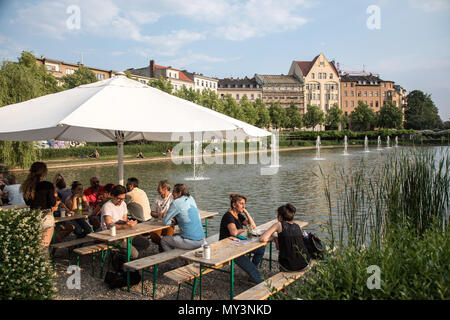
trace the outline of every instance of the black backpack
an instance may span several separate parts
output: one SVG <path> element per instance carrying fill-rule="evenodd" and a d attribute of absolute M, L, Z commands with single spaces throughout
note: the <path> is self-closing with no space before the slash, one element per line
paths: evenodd
<path fill-rule="evenodd" d="M 305 245 L 312 259 L 323 259 L 323 248 L 321 240 L 314 234 L 312 233 L 308 233 L 306 237 L 304 235 L 303 240 Z"/>
<path fill-rule="evenodd" d="M 106 273 L 104 281 L 109 287 L 111 289 L 121 288 L 127 286 L 127 272 L 123 271 L 123 264 L 127 262 L 127 259 L 125 255 L 119 252 L 117 253 L 113 253 L 111 259 L 111 263 L 112 269 Z M 136 285 L 141 281 L 141 277 L 138 271 L 130 272 L 130 286 Z"/>

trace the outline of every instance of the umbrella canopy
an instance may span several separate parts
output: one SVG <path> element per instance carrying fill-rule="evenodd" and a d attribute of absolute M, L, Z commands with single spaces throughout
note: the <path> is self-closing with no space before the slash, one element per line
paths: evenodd
<path fill-rule="evenodd" d="M 269 132 L 154 88 L 128 78 L 122 73 L 109 79 L 85 85 L 57 93 L 43 96 L 23 102 L 0 108 L 0 117 L 3 121 L 0 130 L 0 140 L 13 141 L 60 140 L 98 142 L 117 142 L 119 147 L 119 182 L 123 185 L 123 143 L 131 140 L 178 141 L 180 136 L 189 136 L 192 142 L 196 133 L 217 134 L 225 139 L 230 132 L 238 139 L 267 136 Z"/>

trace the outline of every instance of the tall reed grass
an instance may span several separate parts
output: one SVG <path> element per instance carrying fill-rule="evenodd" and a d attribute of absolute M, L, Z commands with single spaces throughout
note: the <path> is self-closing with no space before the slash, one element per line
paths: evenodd
<path fill-rule="evenodd" d="M 329 175 L 320 170 L 324 183 L 324 191 L 329 205 L 329 220 L 328 227 L 332 245 L 353 245 L 357 247 L 372 245 L 380 247 L 388 229 L 389 225 L 409 222 L 419 235 L 429 228 L 435 219 L 443 229 L 448 225 L 450 195 L 450 153 L 448 148 L 434 149 L 411 148 L 402 150 L 388 156 L 379 168 L 368 168 L 363 160 L 357 168 L 352 168 L 350 172 L 343 169 L 337 170 L 336 188 L 332 188 Z"/>

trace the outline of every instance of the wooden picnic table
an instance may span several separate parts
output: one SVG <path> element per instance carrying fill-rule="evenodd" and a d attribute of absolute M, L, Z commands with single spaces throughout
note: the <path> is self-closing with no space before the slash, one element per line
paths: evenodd
<path fill-rule="evenodd" d="M 202 271 L 209 269 L 219 270 L 230 274 L 230 300 L 232 300 L 234 295 L 234 260 L 262 246 L 266 246 L 269 242 L 260 242 L 258 236 L 254 236 L 252 239 L 244 240 L 239 240 L 234 237 L 229 237 L 216 242 L 211 243 L 211 259 L 206 259 L 196 256 L 195 253 L 198 249 L 190 251 L 182 255 L 181 257 L 200 264 L 199 284 L 200 298 L 201 300 L 202 285 L 201 287 Z M 275 219 L 257 227 L 256 230 L 266 230 L 279 220 Z M 227 264 L 230 264 L 230 271 L 221 270 L 220 267 Z M 308 222 L 294 221 L 302 228 L 308 224 Z M 272 241 L 269 241 L 270 245 L 272 245 Z M 270 252 L 272 251 L 270 247 Z"/>
<path fill-rule="evenodd" d="M 110 236 L 110 230 L 105 230 L 93 233 L 88 234 L 87 236 L 93 239 L 102 241 L 110 243 L 115 243 L 118 241 L 126 239 L 127 247 L 127 262 L 130 262 L 131 258 L 131 254 L 132 238 L 136 236 L 157 231 L 166 229 L 170 227 L 170 225 L 162 225 L 162 219 L 156 219 L 154 218 L 150 220 L 145 222 L 139 223 L 132 228 L 128 229 L 122 229 L 116 230 L 116 236 Z M 201 220 L 211 218 L 218 214 L 214 212 L 199 211 Z M 127 270 L 127 283 L 129 283 L 129 270 Z M 129 285 L 128 290 L 129 292 Z"/>

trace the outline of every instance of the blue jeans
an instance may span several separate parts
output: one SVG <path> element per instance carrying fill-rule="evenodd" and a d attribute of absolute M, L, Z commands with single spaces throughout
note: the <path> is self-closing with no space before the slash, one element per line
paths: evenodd
<path fill-rule="evenodd" d="M 257 283 L 261 283 L 263 281 L 259 272 L 257 268 L 261 262 L 264 255 L 265 250 L 265 246 L 263 246 L 259 248 L 252 251 L 254 255 L 251 261 L 246 255 L 245 255 L 235 259 L 236 264 L 242 269 L 249 275 L 253 282 Z"/>

